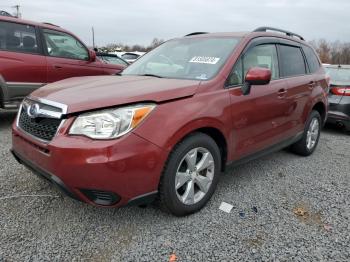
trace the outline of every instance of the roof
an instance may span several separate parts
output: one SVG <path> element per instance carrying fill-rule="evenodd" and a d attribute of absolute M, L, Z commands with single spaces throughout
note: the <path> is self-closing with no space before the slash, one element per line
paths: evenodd
<path fill-rule="evenodd" d="M 0 21 L 5 21 L 17 23 L 29 25 L 36 26 L 48 29 L 56 30 L 69 33 L 71 34 L 71 32 L 60 27 L 49 23 L 43 23 L 26 20 L 14 17 L 0 16 Z"/>

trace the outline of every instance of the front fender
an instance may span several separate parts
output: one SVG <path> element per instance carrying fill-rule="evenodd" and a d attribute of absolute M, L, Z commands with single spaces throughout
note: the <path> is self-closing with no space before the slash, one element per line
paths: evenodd
<path fill-rule="evenodd" d="M 230 105 L 230 99 L 226 90 L 196 95 L 192 97 L 158 105 L 154 111 L 150 115 L 134 132 L 138 135 L 162 148 L 168 152 L 172 150 L 176 144 L 189 134 L 201 128 L 214 128 L 220 132 L 225 137 L 228 148 L 228 157 L 230 157 L 233 146 L 232 141 L 233 133 Z"/>

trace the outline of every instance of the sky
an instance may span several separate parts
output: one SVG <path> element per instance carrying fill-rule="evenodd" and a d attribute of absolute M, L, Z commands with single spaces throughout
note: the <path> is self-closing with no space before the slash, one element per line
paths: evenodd
<path fill-rule="evenodd" d="M 23 19 L 56 24 L 74 33 L 88 45 L 92 45 L 91 26 L 95 28 L 95 41 L 97 46 L 102 46 L 111 43 L 139 44 L 146 45 L 150 44 L 153 38 L 169 39 L 197 31 L 216 32 L 250 31 L 260 26 L 271 26 L 285 29 L 300 34 L 307 40 L 317 40 L 322 38 L 332 41 L 336 40 L 350 42 L 350 30 L 349 26 L 350 0 L 171 0 L 131 0 L 119 1 L 105 0 L 101 1 L 93 0 L 0 0 L 0 9 L 13 13 L 15 9 L 11 6 L 19 4 Z"/>

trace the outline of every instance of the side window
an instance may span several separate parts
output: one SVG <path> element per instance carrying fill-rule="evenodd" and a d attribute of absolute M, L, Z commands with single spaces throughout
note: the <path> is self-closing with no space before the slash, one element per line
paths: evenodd
<path fill-rule="evenodd" d="M 311 73 L 315 73 L 320 67 L 320 64 L 318 59 L 315 53 L 311 48 L 307 46 L 303 46 L 303 48 L 307 61 L 309 68 Z"/>
<path fill-rule="evenodd" d="M 236 63 L 232 70 L 228 80 L 227 81 L 227 85 L 230 86 L 235 85 L 239 85 L 243 84 L 243 70 L 242 59 L 240 58 Z"/>
<path fill-rule="evenodd" d="M 3 50 L 17 52 L 37 54 L 40 53 L 38 48 L 36 36 L 35 27 L 28 25 L 14 23 L 6 22 L 0 22 L 0 50 Z"/>
<path fill-rule="evenodd" d="M 279 79 L 279 71 L 277 53 L 276 46 L 272 44 L 266 44 L 264 45 L 259 45 L 252 48 L 247 51 L 236 63 L 232 71 L 228 80 L 228 85 L 238 85 L 243 84 L 244 78 L 250 68 L 255 67 L 261 67 L 266 68 L 271 70 L 272 75 L 272 79 Z"/>
<path fill-rule="evenodd" d="M 282 72 L 282 76 L 287 77 L 302 75 L 306 74 L 306 70 L 304 58 L 301 51 L 299 47 L 289 46 L 285 45 L 281 45 L 279 46 L 280 54 L 280 63 Z"/>
<path fill-rule="evenodd" d="M 77 39 L 70 35 L 62 32 L 51 30 L 44 29 L 44 36 L 46 44 L 47 50 L 49 56 L 65 58 L 83 60 L 88 60 L 89 56 L 88 51 Z"/>

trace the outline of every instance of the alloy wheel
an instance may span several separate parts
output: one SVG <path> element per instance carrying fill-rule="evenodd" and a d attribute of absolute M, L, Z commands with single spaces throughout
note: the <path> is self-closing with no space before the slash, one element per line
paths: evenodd
<path fill-rule="evenodd" d="M 208 192 L 213 180 L 215 169 L 215 165 L 213 157 L 211 153 L 206 149 L 202 147 L 196 147 L 198 148 L 191 149 L 181 160 L 176 172 L 175 181 L 175 188 L 178 199 L 184 204 L 188 205 L 192 205 L 198 203 Z"/>
<path fill-rule="evenodd" d="M 313 118 L 310 123 L 309 128 L 307 132 L 306 143 L 307 148 L 310 150 L 312 150 L 316 143 L 319 135 L 320 129 L 319 121 L 317 118 Z"/>

